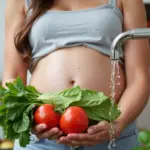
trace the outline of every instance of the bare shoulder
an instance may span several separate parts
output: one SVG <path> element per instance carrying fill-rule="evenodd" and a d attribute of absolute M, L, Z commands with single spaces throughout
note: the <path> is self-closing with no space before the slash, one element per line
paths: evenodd
<path fill-rule="evenodd" d="M 6 0 L 6 5 L 8 9 L 9 6 L 10 10 L 12 8 L 19 8 L 17 9 L 24 7 L 25 5 L 25 0 Z"/>
<path fill-rule="evenodd" d="M 21 16 L 24 16 L 25 10 L 25 0 L 7 0 L 6 3 L 6 7 L 5 11 L 6 17 L 7 20 L 5 21 L 11 20 L 10 21 L 17 18 Z"/>
<path fill-rule="evenodd" d="M 124 8 L 125 7 L 129 7 L 136 8 L 136 6 L 144 6 L 144 4 L 143 0 L 131 0 L 133 1 L 129 0 L 120 0 L 120 1 Z"/>
<path fill-rule="evenodd" d="M 131 28 L 136 28 L 145 27 L 143 28 L 147 27 L 146 13 L 145 8 L 143 1 L 144 0 L 121 0 L 122 8 L 123 8 L 124 22 L 125 20 L 124 25 L 125 27 L 130 29 Z"/>
<path fill-rule="evenodd" d="M 142 74 L 143 76 L 147 75 L 148 78 L 149 76 L 149 60 L 150 56 L 149 45 L 149 41 L 146 39 L 141 39 L 137 40 L 129 40 L 129 41 L 125 43 L 124 49 L 125 59 L 126 73 L 129 78 L 133 80 L 134 80 L 134 77 L 138 74 L 141 78 Z M 123 25 L 124 31 L 139 28 L 147 28 L 147 23 L 145 6 L 144 5 L 143 0 L 121 0 L 123 9 L 123 14 L 124 20 Z"/>

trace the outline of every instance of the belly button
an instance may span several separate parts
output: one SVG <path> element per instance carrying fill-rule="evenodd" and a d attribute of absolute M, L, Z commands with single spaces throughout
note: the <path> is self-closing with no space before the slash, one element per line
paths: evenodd
<path fill-rule="evenodd" d="M 75 83 L 74 79 L 73 81 L 72 79 L 70 82 L 71 85 L 74 85 Z"/>

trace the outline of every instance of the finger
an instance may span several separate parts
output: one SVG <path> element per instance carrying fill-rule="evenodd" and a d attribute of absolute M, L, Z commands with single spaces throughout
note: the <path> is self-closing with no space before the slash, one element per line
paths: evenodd
<path fill-rule="evenodd" d="M 110 138 L 110 136 L 109 131 L 103 131 L 97 134 L 95 134 L 95 140 L 104 141 L 105 140 L 109 140 Z"/>
<path fill-rule="evenodd" d="M 93 136 L 87 133 L 83 133 L 79 134 L 68 134 L 67 137 L 68 139 L 72 140 L 76 140 L 79 141 L 77 140 L 81 141 L 79 140 L 83 141 L 85 140 L 86 141 L 93 140 Z"/>
<path fill-rule="evenodd" d="M 61 130 L 58 135 L 58 138 L 63 135 L 63 132 Z"/>
<path fill-rule="evenodd" d="M 73 146 L 90 146 L 88 147 L 95 146 L 97 144 L 99 144 L 105 141 L 107 139 L 103 138 L 99 137 L 100 138 L 96 137 L 94 140 L 88 141 L 72 140 L 67 141 L 67 144 Z M 104 133 L 103 132 L 103 134 L 104 134 Z"/>
<path fill-rule="evenodd" d="M 84 141 L 80 141 L 70 140 L 68 144 L 68 145 L 75 146 L 91 146 L 95 144 L 95 142 Z"/>
<path fill-rule="evenodd" d="M 80 146 L 79 143 L 81 141 L 76 141 L 76 145 L 71 142 L 73 141 L 69 139 L 65 136 L 64 136 L 59 139 L 59 143 L 65 144 L 69 146 Z"/>
<path fill-rule="evenodd" d="M 66 144 L 64 145 L 69 145 L 70 141 L 70 139 L 69 139 L 65 136 L 61 136 L 63 137 L 59 137 L 61 138 L 57 140 L 57 143 Z M 70 144 L 70 146 L 71 146 L 71 145 Z"/>
<path fill-rule="evenodd" d="M 59 141 L 59 143 L 66 144 L 72 146 L 91 146 L 95 145 L 99 143 L 101 143 L 106 140 L 106 136 L 104 135 L 106 135 L 106 131 L 103 131 L 103 132 L 95 134 L 96 135 L 90 135 L 90 139 L 88 136 L 88 138 L 86 137 L 85 139 L 85 135 L 81 134 L 81 135 L 76 137 L 75 133 L 74 135 L 72 134 L 69 135 L 70 138 L 67 137 L 69 136 L 65 137 L 61 137 Z M 105 138 L 102 137 L 105 136 Z M 107 138 L 108 140 L 108 137 Z"/>
<path fill-rule="evenodd" d="M 36 125 L 33 129 L 33 133 L 34 132 L 37 134 L 42 132 L 47 128 L 46 124 L 38 124 L 40 125 Z"/>
<path fill-rule="evenodd" d="M 58 128 L 54 128 L 52 129 L 51 129 L 47 131 L 45 131 L 39 134 L 37 134 L 37 136 L 39 139 L 42 138 L 52 138 L 50 137 L 55 136 L 59 134 L 59 129 Z"/>
<path fill-rule="evenodd" d="M 59 133 L 51 137 L 50 139 L 58 139 L 63 133 L 61 130 Z"/>
<path fill-rule="evenodd" d="M 67 138 L 71 140 L 84 141 L 94 141 L 104 139 L 102 138 L 107 139 L 105 138 L 109 139 L 109 131 L 105 130 L 106 131 L 102 131 L 98 133 L 91 135 L 87 133 L 79 134 L 68 134 Z"/>
<path fill-rule="evenodd" d="M 110 128 L 110 124 L 108 122 L 104 121 L 102 122 L 98 123 L 100 124 L 94 125 L 88 128 L 87 132 L 90 134 L 95 134 L 102 131 Z"/>

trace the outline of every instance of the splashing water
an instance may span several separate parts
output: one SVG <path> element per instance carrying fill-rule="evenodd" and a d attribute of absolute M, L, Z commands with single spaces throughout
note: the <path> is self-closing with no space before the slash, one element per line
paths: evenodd
<path fill-rule="evenodd" d="M 116 85 L 120 86 L 120 81 L 119 83 L 120 79 L 119 65 L 119 61 L 117 60 L 112 60 L 111 63 L 111 83 L 110 81 L 111 94 L 110 96 L 112 100 L 111 102 L 110 113 L 109 111 L 110 119 L 112 114 L 113 113 L 111 113 L 114 106 L 115 100 L 115 96 L 116 92 L 115 94 Z M 110 130 L 109 134 L 110 132 L 110 141 L 108 147 L 109 150 L 114 150 L 116 146 L 115 139 L 116 141 L 115 137 L 115 133 L 117 129 L 114 128 L 115 123 L 114 122 L 110 120 L 110 128 L 111 126 Z M 118 78 L 118 82 L 117 80 Z"/>

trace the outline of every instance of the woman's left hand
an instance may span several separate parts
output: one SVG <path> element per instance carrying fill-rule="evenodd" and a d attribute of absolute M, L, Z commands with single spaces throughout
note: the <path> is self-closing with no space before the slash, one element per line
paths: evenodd
<path fill-rule="evenodd" d="M 101 143 L 105 141 L 110 140 L 110 130 L 111 128 L 110 123 L 109 123 L 105 121 L 102 122 L 101 122 L 96 125 L 94 125 L 92 126 L 87 129 L 87 133 L 73 134 L 69 134 L 66 136 L 60 137 L 60 139 L 58 139 L 58 143 L 67 144 L 65 145 L 74 146 L 93 146 L 99 143 Z"/>

